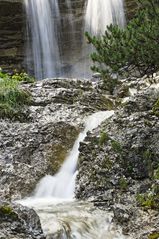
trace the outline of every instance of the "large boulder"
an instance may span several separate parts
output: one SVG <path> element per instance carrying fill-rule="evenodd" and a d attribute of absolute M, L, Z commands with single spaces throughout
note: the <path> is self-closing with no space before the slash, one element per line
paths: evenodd
<path fill-rule="evenodd" d="M 17 204 L 13 204 L 5 202 L 0 201 L 0 238 L 2 239 L 6 238 L 13 239 L 45 239 L 45 237 L 42 231 L 40 222 L 39 218 L 35 212 L 34 210 L 25 207 Z"/>

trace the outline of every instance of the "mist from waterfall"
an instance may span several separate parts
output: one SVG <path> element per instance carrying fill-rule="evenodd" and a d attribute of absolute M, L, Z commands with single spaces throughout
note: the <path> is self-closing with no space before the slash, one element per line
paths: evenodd
<path fill-rule="evenodd" d="M 57 30 L 60 17 L 59 13 L 58 0 L 25 0 L 25 6 L 27 18 L 27 34 L 28 42 L 26 52 L 27 50 L 27 67 L 30 72 L 32 68 L 33 73 L 37 79 L 41 79 L 49 77 L 57 77 L 60 73 L 60 61 L 59 50 Z"/>

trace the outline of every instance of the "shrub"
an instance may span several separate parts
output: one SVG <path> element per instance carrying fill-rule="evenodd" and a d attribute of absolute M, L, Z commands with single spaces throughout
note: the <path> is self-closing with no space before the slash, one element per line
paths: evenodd
<path fill-rule="evenodd" d="M 139 9 L 136 14 L 136 15 L 128 24 L 124 29 L 120 29 L 117 25 L 113 25 L 108 26 L 103 36 L 95 37 L 97 36 L 90 36 L 88 32 L 85 33 L 89 43 L 93 44 L 96 51 L 90 55 L 92 59 L 94 64 L 91 68 L 93 71 L 101 73 L 103 79 L 108 79 L 107 82 L 111 79 L 113 79 L 113 87 L 115 83 L 115 79 L 119 76 L 129 77 L 130 76 L 141 77 L 145 75 L 150 75 L 159 70 L 159 30 L 158 26 L 159 18 L 159 0 L 143 0 L 139 2 Z"/>
<path fill-rule="evenodd" d="M 0 71 L 0 117 L 3 118 L 7 117 L 10 118 L 19 118 L 21 113 L 20 114 L 21 109 L 25 104 L 29 104 L 31 97 L 30 93 L 20 87 L 20 83 L 17 79 L 12 77 L 5 73 L 2 73 L 2 71 Z"/>
<path fill-rule="evenodd" d="M 32 78 L 34 77 L 28 75 L 28 74 L 24 72 L 18 73 L 16 70 L 12 73 L 14 74 L 10 74 L 3 72 L 3 71 L 0 67 L 0 79 L 11 79 L 22 82 L 31 83 L 35 82 L 35 78 Z"/>
<path fill-rule="evenodd" d="M 152 193 L 138 194 L 136 198 L 136 199 L 140 206 L 144 207 L 148 209 L 154 209 L 159 210 L 159 196 L 158 194 L 154 194 L 151 192 Z"/>

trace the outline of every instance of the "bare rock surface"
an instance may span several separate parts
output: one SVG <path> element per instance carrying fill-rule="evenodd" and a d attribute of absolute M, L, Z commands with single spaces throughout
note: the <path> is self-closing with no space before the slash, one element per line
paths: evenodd
<path fill-rule="evenodd" d="M 79 199 L 92 200 L 96 206 L 103 208 L 108 208 L 114 212 L 114 221 L 123 226 L 123 233 L 138 239 L 158 238 L 159 234 L 159 173 L 159 132 L 158 107 L 159 92 L 158 88 L 148 88 L 144 90 L 141 90 L 133 96 L 128 98 L 125 102 L 121 104 L 113 117 L 105 122 L 97 129 L 93 133 L 88 135 L 84 142 L 80 146 L 80 152 L 76 185 L 76 197 Z"/>

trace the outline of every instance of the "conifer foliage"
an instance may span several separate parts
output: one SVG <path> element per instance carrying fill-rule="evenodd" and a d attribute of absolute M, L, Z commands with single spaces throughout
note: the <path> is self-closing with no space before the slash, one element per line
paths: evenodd
<path fill-rule="evenodd" d="M 89 43 L 93 44 L 95 51 L 91 55 L 94 64 L 91 68 L 93 71 L 101 73 L 102 77 L 106 79 L 110 79 L 113 75 L 126 77 L 133 76 L 141 77 L 145 75 L 150 75 L 159 70 L 159 0 L 139 0 L 139 8 L 134 18 L 122 29 L 116 25 L 112 25 L 108 26 L 103 36 L 92 36 L 87 32 L 85 33 Z"/>

